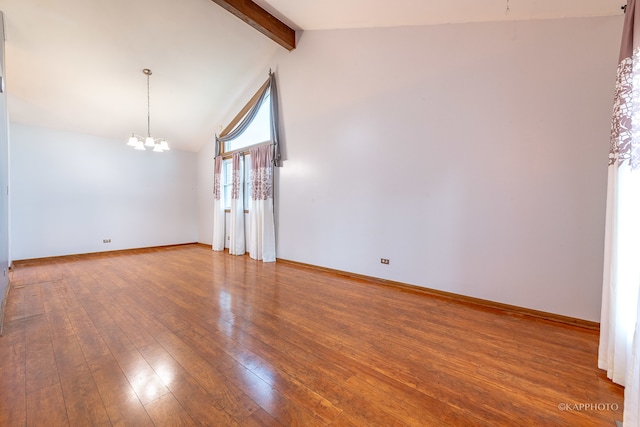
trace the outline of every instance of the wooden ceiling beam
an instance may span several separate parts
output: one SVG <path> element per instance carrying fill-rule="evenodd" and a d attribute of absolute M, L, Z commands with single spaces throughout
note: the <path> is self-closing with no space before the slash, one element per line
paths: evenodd
<path fill-rule="evenodd" d="M 288 50 L 294 50 L 296 46 L 295 31 L 251 0 L 211 0 L 262 33 Z"/>

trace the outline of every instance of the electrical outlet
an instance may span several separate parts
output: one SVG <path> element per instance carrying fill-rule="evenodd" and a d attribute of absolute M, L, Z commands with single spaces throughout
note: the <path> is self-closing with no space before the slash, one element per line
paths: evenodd
<path fill-rule="evenodd" d="M 380 262 L 383 264 L 389 265 L 388 264 L 390 263 L 389 259 L 387 259 L 381 258 Z"/>
<path fill-rule="evenodd" d="M 103 239 L 103 243 L 111 243 L 111 239 Z"/>

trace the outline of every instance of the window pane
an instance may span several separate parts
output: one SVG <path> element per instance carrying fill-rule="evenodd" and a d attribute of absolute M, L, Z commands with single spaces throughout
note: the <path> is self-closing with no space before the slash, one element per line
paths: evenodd
<path fill-rule="evenodd" d="M 270 95 L 268 94 L 265 98 L 254 120 L 244 132 L 237 138 L 231 141 L 225 142 L 225 151 L 227 152 L 232 151 L 256 144 L 264 142 L 270 141 L 270 117 L 271 113 L 270 108 Z"/>
<path fill-rule="evenodd" d="M 231 185 L 229 184 L 225 184 L 224 187 L 224 197 L 225 209 L 230 209 L 230 203 Z"/>

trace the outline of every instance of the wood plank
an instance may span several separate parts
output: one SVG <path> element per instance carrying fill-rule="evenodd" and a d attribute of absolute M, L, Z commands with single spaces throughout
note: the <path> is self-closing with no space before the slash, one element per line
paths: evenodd
<path fill-rule="evenodd" d="M 282 425 L 265 411 L 263 409 L 259 409 L 241 422 L 242 427 L 281 427 Z"/>
<path fill-rule="evenodd" d="M 296 45 L 295 31 L 278 19 L 250 0 L 212 0 L 212 1 L 231 13 L 280 45 L 290 51 L 295 49 Z"/>
<path fill-rule="evenodd" d="M 596 331 L 415 292 L 409 292 L 365 280 L 284 263 L 263 263 L 214 251 L 202 245 L 180 246 L 71 257 L 20 265 L 11 274 L 22 284 L 9 293 L 5 336 L 0 337 L 0 425 L 38 424 L 43 412 L 35 403 L 44 398 L 46 407 L 57 405 L 50 425 L 148 425 L 168 423 L 178 425 L 330 425 L 335 426 L 392 425 L 611 425 L 622 418 L 623 389 L 611 382 L 597 366 L 598 335 Z M 611 404 L 615 410 L 559 411 L 558 403 Z"/>
<path fill-rule="evenodd" d="M 129 383 L 116 361 L 110 354 L 99 359 L 96 359 L 90 362 L 90 368 L 95 382 L 97 386 L 111 423 L 115 426 L 121 425 L 150 426 L 154 425 L 134 390 Z"/>
<path fill-rule="evenodd" d="M 24 365 L 24 362 L 26 353 L 25 330 L 24 326 L 15 322 L 9 325 L 4 331 L 4 333 L 0 338 L 0 367 L 7 365 L 10 366 L 15 366 Z"/>
<path fill-rule="evenodd" d="M 15 361 L 11 363 L 0 364 L 0 425 L 5 426 L 21 426 L 26 425 L 26 400 L 25 377 L 25 367 L 24 362 Z"/>
<path fill-rule="evenodd" d="M 55 426 L 65 426 L 69 425 L 69 420 L 66 412 L 64 399 L 61 387 L 59 383 L 58 383 L 38 389 L 27 394 L 27 427 L 33 427 L 40 426 L 44 427 Z"/>
<path fill-rule="evenodd" d="M 155 400 L 168 393 L 169 389 L 165 385 L 163 381 L 145 359 L 140 352 L 136 350 L 126 354 L 119 354 L 115 356 L 118 363 L 138 397 L 142 404 L 146 404 Z"/>
<path fill-rule="evenodd" d="M 145 357 L 157 372 L 166 371 L 166 383 L 172 394 L 180 404 L 197 424 L 202 425 L 216 425 L 235 426 L 239 425 L 236 419 L 219 406 L 212 398 L 210 394 L 191 376 L 187 370 L 183 367 L 161 346 L 149 346 L 142 351 Z"/>
<path fill-rule="evenodd" d="M 234 385 L 228 382 L 224 376 L 179 338 L 172 333 L 158 334 L 159 342 L 162 346 L 172 358 L 184 367 L 188 367 L 189 375 L 209 394 L 209 398 L 237 420 L 244 418 L 257 409 L 256 405 L 250 398 Z"/>
<path fill-rule="evenodd" d="M 57 368 L 53 346 L 51 340 L 48 322 L 44 318 L 40 318 L 36 321 L 30 322 L 29 332 L 26 335 L 26 352 L 25 363 L 26 385 L 26 392 L 30 393 L 55 384 L 59 383 Z"/>
<path fill-rule="evenodd" d="M 283 425 L 319 426 L 328 424 L 326 421 L 316 416 L 302 405 L 298 404 L 285 396 L 263 379 L 250 370 L 239 367 L 239 368 L 227 373 L 227 377 L 229 381 L 237 385 L 255 401 L 266 412 L 273 418 Z"/>
<path fill-rule="evenodd" d="M 12 281 L 8 289 L 9 291 L 5 300 L 3 334 L 6 329 L 7 324 L 15 324 L 15 321 L 25 318 L 25 298 L 27 291 L 24 285 L 17 285 Z M 12 272 L 12 278 L 16 273 L 17 272 Z"/>
<path fill-rule="evenodd" d="M 183 426 L 187 427 L 197 425 L 171 393 L 169 393 L 162 396 L 156 400 L 145 405 L 146 409 L 156 426 L 162 426 L 162 425 L 179 427 Z"/>
<path fill-rule="evenodd" d="M 87 364 L 80 346 L 75 336 L 64 336 L 59 339 L 53 341 L 53 345 L 60 382 L 65 399 L 65 403 L 69 420 L 72 425 L 106 426 L 111 425 L 106 411 L 90 370 Z"/>
<path fill-rule="evenodd" d="M 69 372 L 61 375 L 61 385 L 65 401 L 67 414 L 71 425 L 102 426 L 111 426 L 111 423 L 91 372 L 87 365 L 77 367 L 73 373 Z"/>

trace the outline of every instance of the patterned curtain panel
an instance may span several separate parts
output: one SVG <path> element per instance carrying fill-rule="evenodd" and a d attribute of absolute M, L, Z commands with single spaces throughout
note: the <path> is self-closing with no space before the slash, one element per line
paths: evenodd
<path fill-rule="evenodd" d="M 640 25 L 640 16 L 634 0 L 629 0 L 627 6 L 615 93 L 609 156 L 605 248 L 600 340 L 598 359 L 599 368 L 607 370 L 607 376 L 617 383 L 625 386 L 624 426 L 640 426 L 639 406 L 640 396 L 640 328 L 638 323 L 640 276 L 640 28 L 636 39 L 636 25 Z"/>
<path fill-rule="evenodd" d="M 241 155 L 238 153 L 234 153 L 232 159 L 232 178 L 230 218 L 230 236 L 229 253 L 233 255 L 245 255 L 245 233 L 244 214 L 243 176 L 241 166 Z"/>
<path fill-rule="evenodd" d="M 273 263 L 276 259 L 273 190 L 273 176 L 272 149 L 271 145 L 263 145 L 250 149 L 251 167 L 250 171 L 251 181 L 251 193 L 249 214 L 250 218 L 250 228 L 249 251 L 251 258 Z"/>
<path fill-rule="evenodd" d="M 222 157 L 216 157 L 214 164 L 214 202 L 213 225 L 213 240 L 212 249 L 215 251 L 223 251 L 225 242 L 225 212 L 224 199 L 222 190 L 224 185 L 223 180 L 222 167 L 223 161 Z"/>

